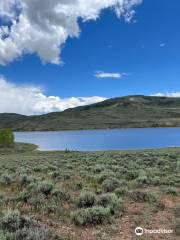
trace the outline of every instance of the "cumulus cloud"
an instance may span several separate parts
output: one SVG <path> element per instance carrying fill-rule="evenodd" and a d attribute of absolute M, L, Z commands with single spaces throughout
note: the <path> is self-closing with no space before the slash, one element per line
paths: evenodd
<path fill-rule="evenodd" d="M 10 19 L 15 18 L 16 14 L 17 9 L 18 11 L 19 4 L 17 0 L 1 0 L 0 9 L 0 14 L 1 20 L 8 21 Z"/>
<path fill-rule="evenodd" d="M 95 20 L 99 17 L 102 10 L 108 8 L 114 9 L 118 17 L 124 17 L 126 21 L 130 22 L 135 12 L 133 8 L 144 0 L 51 0 L 53 1 L 45 0 L 41 1 L 37 0 L 1 0 L 0 11 L 0 19 L 6 19 L 7 24 L 1 24 L 0 29 L 0 64 L 4 65 L 25 54 L 36 54 L 40 57 L 42 61 L 57 64 L 61 63 L 60 55 L 64 44 L 69 37 L 79 37 L 80 31 L 78 21 L 80 18 L 84 21 Z"/>
<path fill-rule="evenodd" d="M 111 73 L 113 72 L 109 73 L 111 72 L 105 72 L 99 71 L 95 73 L 95 77 L 98 78 L 112 78 L 119 79 L 125 76 L 128 76 L 128 73 L 123 73 L 117 72 Z"/>
<path fill-rule="evenodd" d="M 180 95 L 180 92 L 169 92 L 163 93 L 160 92 L 153 94 L 150 96 L 164 97 L 174 97 L 174 98 L 178 97 L 179 99 Z"/>
<path fill-rule="evenodd" d="M 0 77 L 0 113 L 16 113 L 28 115 L 41 114 L 57 111 L 62 111 L 69 108 L 73 108 L 78 106 L 82 106 L 100 102 L 106 99 L 106 98 L 96 96 L 92 97 L 73 97 L 65 99 L 61 99 L 60 97 L 56 96 L 48 96 L 44 93 L 40 87 L 28 86 L 21 86 L 13 84 L 7 81 L 2 77 Z"/>

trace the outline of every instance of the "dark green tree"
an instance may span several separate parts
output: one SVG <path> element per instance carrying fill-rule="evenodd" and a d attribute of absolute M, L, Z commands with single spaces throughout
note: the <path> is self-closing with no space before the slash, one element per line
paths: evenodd
<path fill-rule="evenodd" d="M 8 146 L 14 143 L 14 135 L 12 130 L 10 129 L 2 129 L 4 130 L 0 130 L 0 145 L 3 145 Z"/>

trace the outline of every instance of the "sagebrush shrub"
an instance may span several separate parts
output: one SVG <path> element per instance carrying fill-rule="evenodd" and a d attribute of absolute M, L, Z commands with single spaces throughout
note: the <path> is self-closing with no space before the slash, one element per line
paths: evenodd
<path fill-rule="evenodd" d="M 128 193 L 130 194 L 129 195 L 132 200 L 136 202 L 147 202 L 151 203 L 152 202 L 156 202 L 156 198 L 153 193 L 148 192 L 136 191 L 132 191 Z"/>
<path fill-rule="evenodd" d="M 7 239 L 3 231 L 1 229 L 0 231 L 0 240 L 7 240 Z"/>
<path fill-rule="evenodd" d="M 54 200 L 62 201 L 66 201 L 70 200 L 70 195 L 65 189 L 61 188 L 55 188 L 52 192 L 52 196 L 56 199 Z"/>
<path fill-rule="evenodd" d="M 163 193 L 173 195 L 175 196 L 178 195 L 178 191 L 176 187 L 170 186 L 166 186 L 168 187 L 163 187 L 162 190 Z"/>
<path fill-rule="evenodd" d="M 113 177 L 111 178 L 115 177 L 115 174 L 113 172 L 109 171 L 106 171 L 102 172 L 94 176 L 95 180 L 99 183 L 101 183 L 105 180 L 111 177 Z"/>
<path fill-rule="evenodd" d="M 6 213 L 5 213 L 1 220 L 0 221 L 0 240 L 57 240 L 58 238 L 52 231 L 49 227 L 42 225 L 40 226 L 36 225 L 34 221 L 30 218 L 25 217 L 20 215 L 21 214 L 17 211 L 10 211 Z"/>
<path fill-rule="evenodd" d="M 33 182 L 33 177 L 30 176 L 26 174 L 22 174 L 24 175 L 20 175 L 20 183 L 22 186 L 26 186 L 32 182 Z"/>
<path fill-rule="evenodd" d="M 120 186 L 120 181 L 116 178 L 109 178 L 111 179 L 107 179 L 102 183 L 102 187 L 105 192 L 112 192 L 117 188 Z"/>
<path fill-rule="evenodd" d="M 4 203 L 5 202 L 6 198 L 5 194 L 0 192 L 0 204 Z"/>
<path fill-rule="evenodd" d="M 81 193 L 79 198 L 78 201 L 78 207 L 82 207 L 80 208 L 86 207 L 90 207 L 94 205 L 96 201 L 96 197 L 95 193 L 86 191 Z"/>
<path fill-rule="evenodd" d="M 135 180 L 140 184 L 148 184 L 149 182 L 148 177 L 145 175 L 141 175 Z"/>
<path fill-rule="evenodd" d="M 126 186 L 122 187 L 120 187 L 116 189 L 115 190 L 115 194 L 118 196 L 122 196 L 127 194 L 128 192 L 128 187 Z"/>
<path fill-rule="evenodd" d="M 38 209 L 42 207 L 40 206 L 43 206 L 45 202 L 45 195 L 43 194 L 35 194 L 34 196 L 34 194 L 28 199 L 28 203 L 32 205 L 35 209 Z"/>
<path fill-rule="evenodd" d="M 7 174 L 3 174 L 0 179 L 0 184 L 5 185 L 7 186 L 12 184 L 13 180 L 11 176 Z"/>
<path fill-rule="evenodd" d="M 122 199 L 117 197 L 115 193 L 106 193 L 108 194 L 101 195 L 99 201 L 98 199 L 98 204 L 104 207 L 108 207 L 110 210 L 112 215 L 122 215 L 122 214 L 124 210 L 123 203 Z"/>
<path fill-rule="evenodd" d="M 139 176 L 138 172 L 134 170 L 129 170 L 131 171 L 127 171 L 126 175 L 126 179 L 129 180 L 134 180 Z"/>
<path fill-rule="evenodd" d="M 25 226 L 26 222 L 24 218 L 19 215 L 21 214 L 17 211 L 8 211 L 3 217 L 0 221 L 0 227 L 2 230 L 6 230 L 10 232 L 14 232 L 18 230 L 19 228 L 23 228 Z"/>
<path fill-rule="evenodd" d="M 23 191 L 22 193 L 21 191 L 17 197 L 17 200 L 21 202 L 27 203 L 31 196 L 31 193 L 27 191 Z"/>
<path fill-rule="evenodd" d="M 77 225 L 81 226 L 92 225 L 96 225 L 105 223 L 109 221 L 110 221 L 111 213 L 109 208 L 105 208 L 100 206 L 96 206 L 94 207 L 85 209 L 81 209 L 76 211 L 71 215 L 73 222 Z"/>
<path fill-rule="evenodd" d="M 51 193 L 54 187 L 53 183 L 46 181 L 48 182 L 45 181 L 40 183 L 39 182 L 38 191 L 40 192 L 47 196 Z"/>
<path fill-rule="evenodd" d="M 93 172 L 96 173 L 100 173 L 105 170 L 105 166 L 103 165 L 97 165 L 93 168 Z"/>

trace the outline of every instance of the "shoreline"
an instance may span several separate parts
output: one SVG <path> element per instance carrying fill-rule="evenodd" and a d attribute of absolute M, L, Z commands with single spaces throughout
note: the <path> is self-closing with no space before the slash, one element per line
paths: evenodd
<path fill-rule="evenodd" d="M 98 153 L 130 153 L 128 152 L 133 153 L 146 152 L 153 151 L 157 151 L 176 150 L 180 150 L 180 146 L 161 147 L 157 148 L 152 148 L 134 149 L 126 149 L 108 150 L 91 150 L 93 151 L 86 150 L 82 151 L 78 150 L 72 150 L 68 149 L 62 150 L 42 150 L 38 148 L 38 145 L 30 143 L 19 142 L 15 142 L 14 146 L 16 147 L 15 148 L 11 148 L 12 147 L 6 148 L 0 147 L 0 152 L 1 154 L 1 150 L 14 150 L 12 149 L 19 150 L 24 152 L 29 151 L 43 153 L 80 153 L 84 154 L 91 153 L 89 154 Z M 17 147 L 19 148 L 15 149 Z"/>
<path fill-rule="evenodd" d="M 138 130 L 147 129 L 145 130 L 151 129 L 149 130 L 156 129 L 180 129 L 180 126 L 176 126 L 178 127 L 136 127 L 138 128 L 134 127 L 120 128 L 104 128 L 100 129 L 102 128 L 94 129 L 72 129 L 62 130 L 64 129 L 60 130 L 33 130 L 21 131 L 13 130 L 14 133 L 31 133 L 38 132 L 36 133 L 49 132 L 69 132 L 86 131 L 106 131 L 111 130 L 109 131 L 118 130 L 136 130 L 140 129 Z"/>

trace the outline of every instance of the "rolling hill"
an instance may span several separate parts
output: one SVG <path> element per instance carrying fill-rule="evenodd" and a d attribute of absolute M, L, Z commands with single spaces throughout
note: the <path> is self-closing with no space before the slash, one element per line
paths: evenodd
<path fill-rule="evenodd" d="M 155 97 L 145 96 L 126 96 L 128 97 L 123 97 L 111 99 L 95 104 L 66 110 L 62 112 L 57 112 L 36 116 L 27 116 L 10 113 L 0 113 L 0 128 L 11 128 L 16 131 L 38 131 L 69 130 L 92 129 L 134 128 L 161 127 L 180 127 L 180 98 Z"/>

